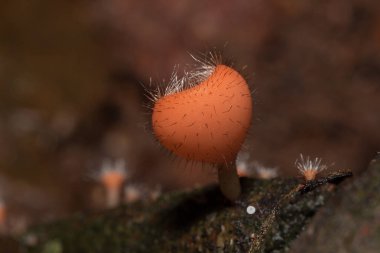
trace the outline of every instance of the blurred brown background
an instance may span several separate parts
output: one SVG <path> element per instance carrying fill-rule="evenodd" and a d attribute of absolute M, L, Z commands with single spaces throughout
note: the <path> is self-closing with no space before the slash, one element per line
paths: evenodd
<path fill-rule="evenodd" d="M 165 191 L 205 184 L 215 180 L 214 172 L 207 168 L 188 166 L 165 155 L 155 142 L 147 126 L 150 118 L 143 106 L 147 101 L 141 83 L 149 84 L 150 77 L 158 81 L 169 77 L 175 64 L 185 65 L 193 62 L 188 53 L 204 52 L 215 47 L 225 51 L 225 55 L 232 58 L 238 67 L 248 66 L 245 70 L 255 91 L 254 120 L 250 137 L 246 143 L 251 159 L 270 167 L 278 167 L 281 176 L 297 175 L 294 162 L 300 153 L 320 157 L 334 168 L 349 168 L 359 173 L 380 148 L 380 27 L 379 2 L 366 0 L 301 1 L 264 0 L 160 1 L 136 0 L 56 1 L 38 0 L 34 1 L 4 0 L 0 2 L 0 196 L 7 205 L 14 226 L 55 219 L 77 211 L 91 212 L 98 209 L 96 184 L 90 175 L 98 170 L 105 158 L 125 158 L 132 181 L 151 187 L 158 185 Z"/>

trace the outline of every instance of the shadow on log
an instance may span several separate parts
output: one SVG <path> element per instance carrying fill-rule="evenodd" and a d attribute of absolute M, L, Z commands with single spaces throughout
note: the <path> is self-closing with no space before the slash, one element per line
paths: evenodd
<path fill-rule="evenodd" d="M 352 175 L 350 172 L 336 172 L 319 180 L 305 185 L 294 179 L 277 179 L 271 180 L 241 179 L 243 193 L 239 201 L 232 203 L 225 200 L 215 185 L 191 191 L 168 194 L 163 196 L 156 201 L 125 206 L 93 216 L 78 215 L 67 220 L 40 226 L 32 229 L 20 239 L 24 252 L 60 253 L 67 252 L 71 253 L 118 252 L 264 252 L 283 251 L 300 232 L 306 223 L 325 202 L 327 197 L 331 195 L 335 187 L 332 183 Z M 255 207 L 256 212 L 249 214 L 246 209 L 249 205 Z"/>
<path fill-rule="evenodd" d="M 321 209 L 303 234 L 292 244 L 292 252 L 324 252 L 328 253 L 341 252 L 350 252 L 371 253 L 379 252 L 380 246 L 380 153 L 377 158 L 372 161 L 367 171 L 364 173 L 351 184 L 347 185 L 338 191 L 336 195 Z"/>

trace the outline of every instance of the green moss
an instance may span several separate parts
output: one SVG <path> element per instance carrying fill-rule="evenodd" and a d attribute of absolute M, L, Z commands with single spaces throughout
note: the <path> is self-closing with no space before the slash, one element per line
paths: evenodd
<path fill-rule="evenodd" d="M 43 247 L 42 253 L 62 253 L 63 251 L 61 242 L 58 240 L 53 240 L 46 242 Z"/>

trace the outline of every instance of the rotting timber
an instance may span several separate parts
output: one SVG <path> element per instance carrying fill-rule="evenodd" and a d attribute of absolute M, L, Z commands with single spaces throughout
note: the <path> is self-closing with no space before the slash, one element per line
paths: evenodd
<path fill-rule="evenodd" d="M 45 225 L 41 225 L 30 230 L 20 239 L 24 251 L 29 252 L 74 253 L 79 252 L 83 253 L 104 252 L 114 253 L 125 252 L 271 252 L 281 252 L 286 250 L 291 242 L 302 230 L 308 221 L 333 193 L 335 188 L 335 184 L 352 175 L 351 172 L 343 171 L 330 174 L 315 181 L 305 183 L 299 179 L 282 179 L 264 180 L 241 178 L 243 192 L 239 201 L 233 204 L 224 199 L 216 185 L 189 191 L 167 194 L 152 202 L 144 202 L 122 207 L 92 216 L 78 215 L 69 219 Z M 256 208 L 255 214 L 247 214 L 246 209 L 250 204 Z M 33 245 L 28 242 L 27 238 L 35 238 Z"/>

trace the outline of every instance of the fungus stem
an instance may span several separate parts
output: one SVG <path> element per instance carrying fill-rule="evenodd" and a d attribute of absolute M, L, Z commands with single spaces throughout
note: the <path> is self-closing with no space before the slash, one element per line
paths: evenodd
<path fill-rule="evenodd" d="M 121 188 L 109 188 L 111 189 L 107 189 L 106 196 L 106 202 L 107 208 L 112 208 L 116 207 L 119 203 L 120 202 L 119 193 L 119 189 Z"/>
<path fill-rule="evenodd" d="M 241 188 L 239 178 L 237 173 L 236 164 L 235 162 L 227 162 L 229 163 L 224 163 L 219 165 L 218 168 L 218 177 L 219 181 L 220 189 L 224 196 L 231 201 L 233 201 L 237 200 L 240 195 L 241 191 Z"/>

